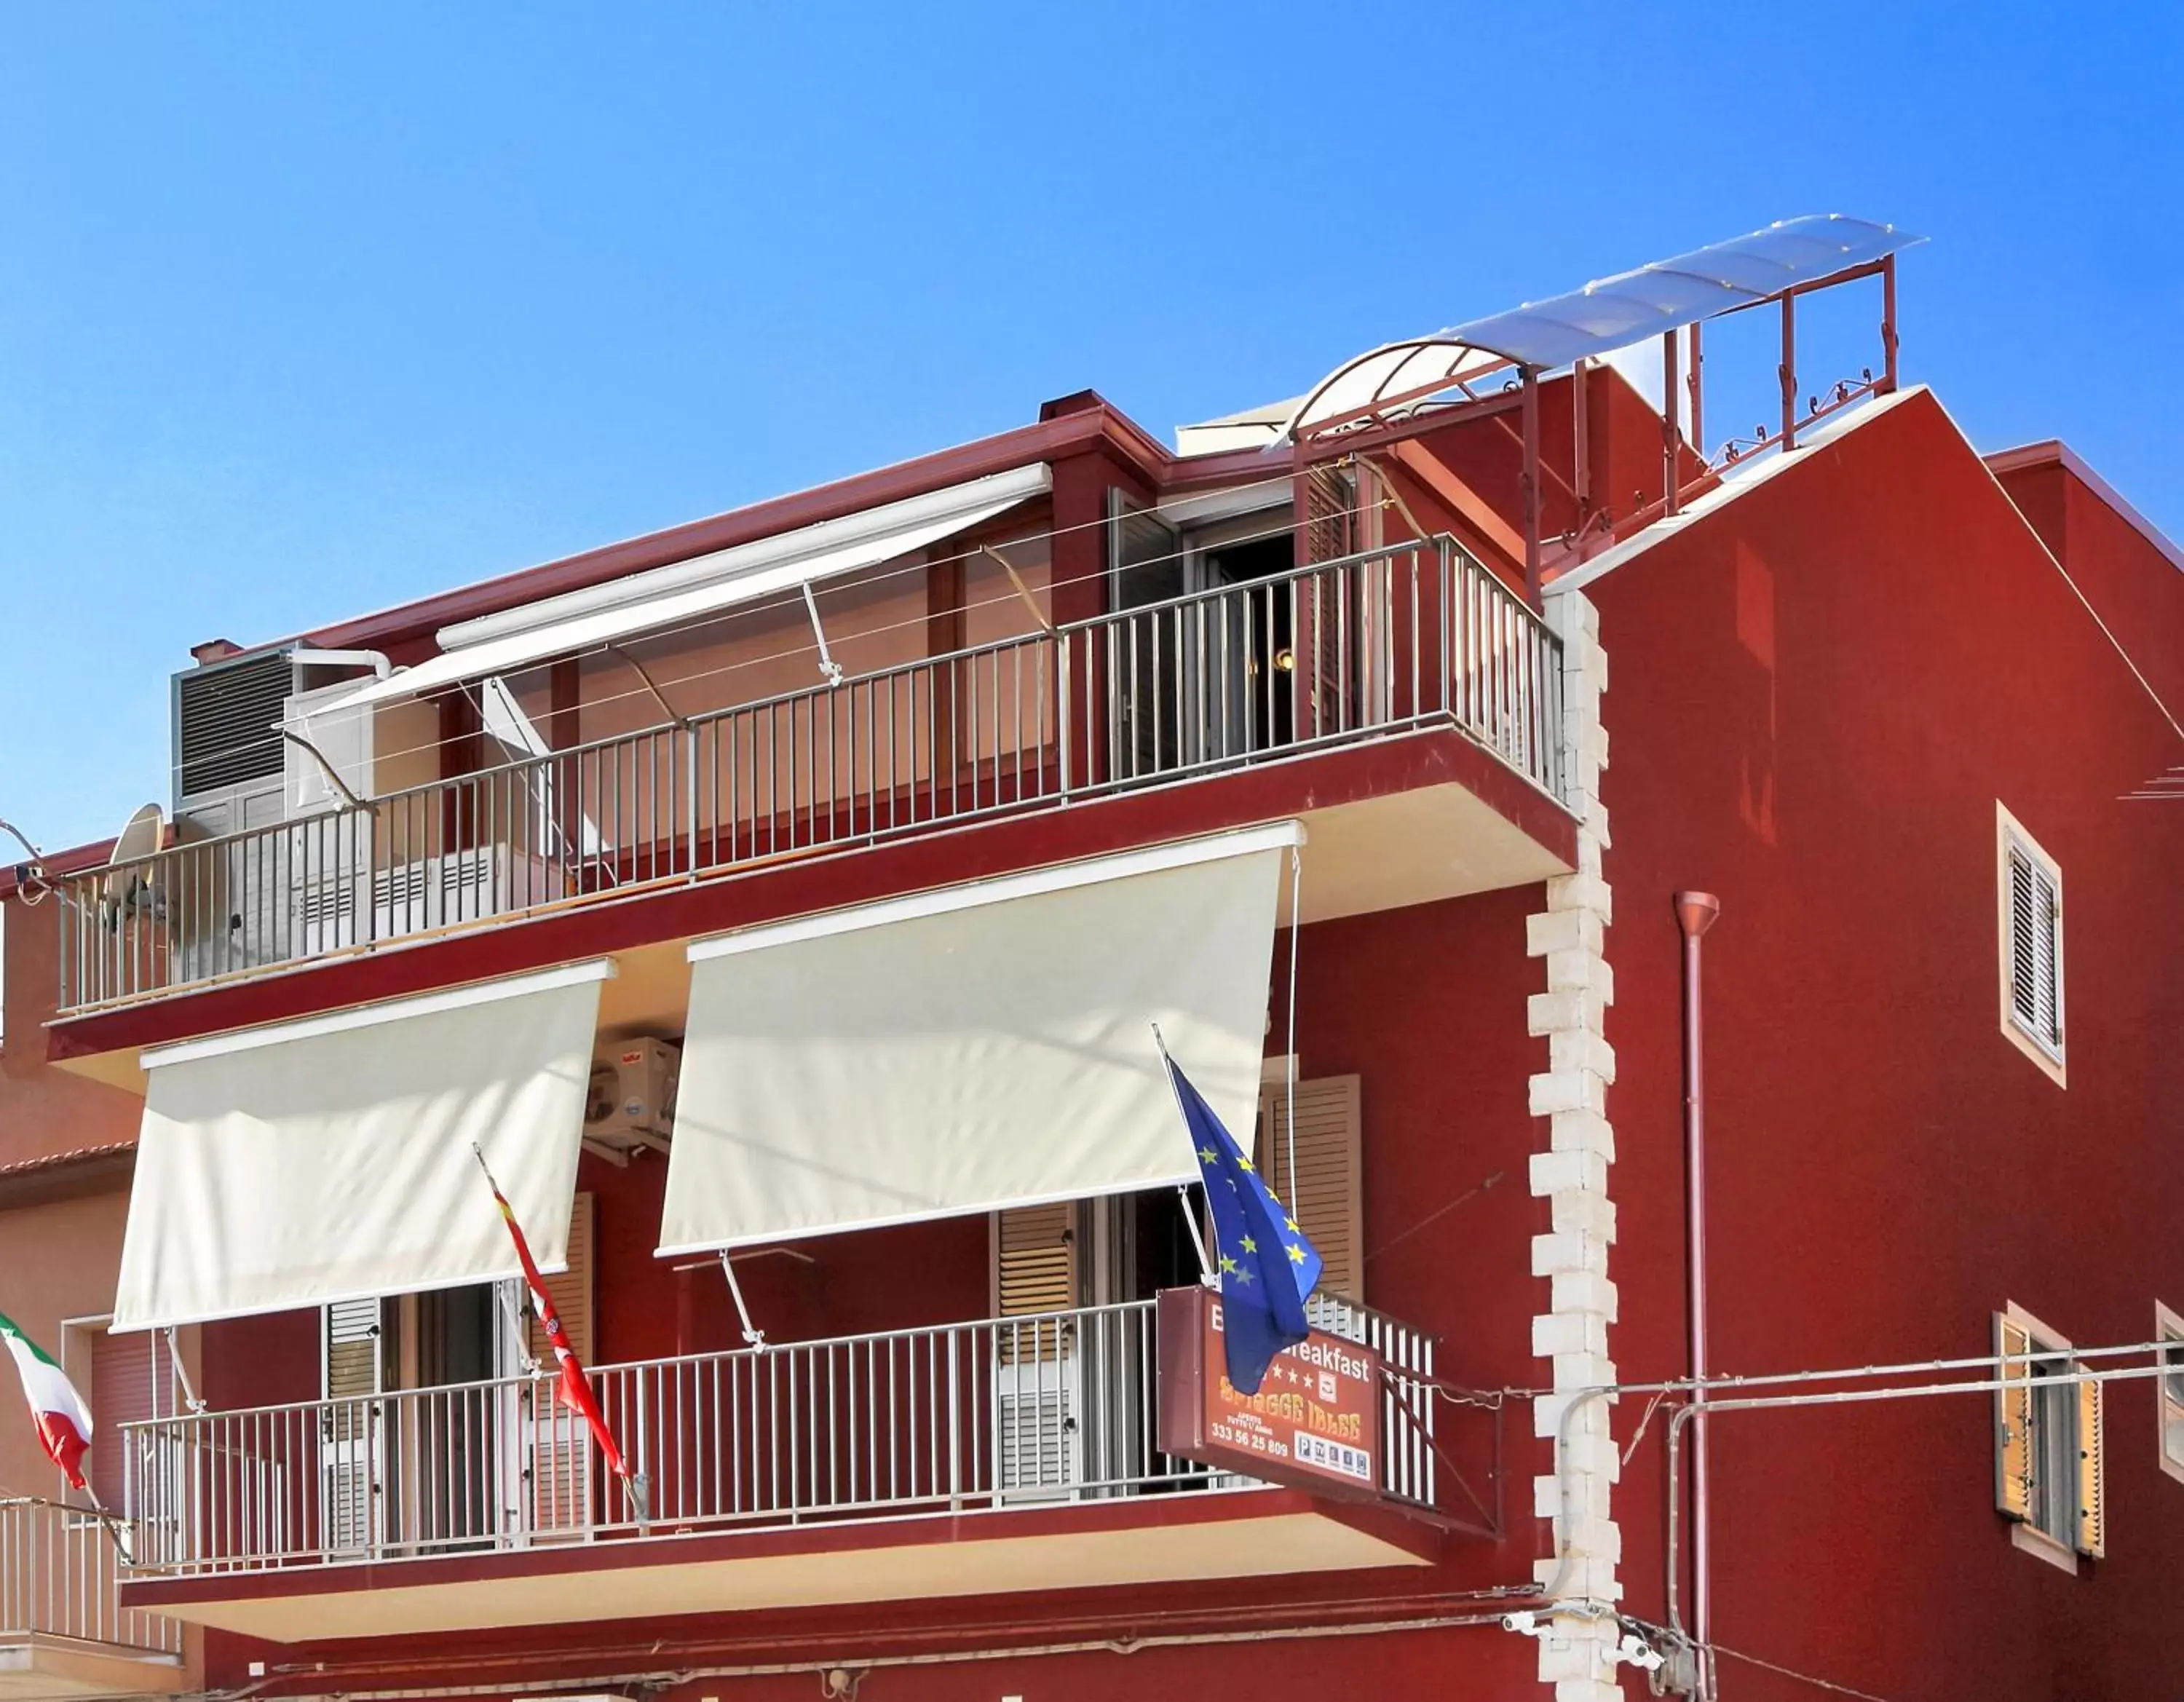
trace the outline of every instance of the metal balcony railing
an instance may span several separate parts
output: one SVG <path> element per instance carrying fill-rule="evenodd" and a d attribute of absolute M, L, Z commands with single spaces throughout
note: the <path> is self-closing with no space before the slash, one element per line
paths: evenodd
<path fill-rule="evenodd" d="M 548 1376 L 153 1420 L 124 1426 L 135 1575 L 193 1575 L 595 1542 L 648 1542 L 699 1532 L 1256 1487 L 1158 1451 L 1156 1437 L 1157 1367 L 1153 1301 L 602 1367 L 591 1373 L 602 1410 L 642 1487 L 609 1477 L 583 1421 L 558 1402 Z M 1431 1341 L 1394 1321 L 1338 1301 L 1315 1301 L 1319 1324 L 1377 1347 L 1393 1378 L 1384 1404 L 1384 1489 L 1391 1497 L 1430 1509 L 1436 1490 L 1430 1408 Z"/>
<path fill-rule="evenodd" d="M 119 1555 L 108 1524 L 86 1512 L 35 1498 L 0 1499 L 0 1648 L 41 1637 L 178 1658 L 182 1649 L 182 1627 L 176 1621 L 120 1607 L 118 1600 Z"/>
<path fill-rule="evenodd" d="M 1563 799 L 1560 642 L 1520 598 L 1451 539 L 1440 537 L 1175 598 L 427 784 L 61 880 L 58 1009 L 91 1010 L 321 957 L 797 856 L 837 851 L 1432 726 L 1460 728 L 1551 797 Z"/>

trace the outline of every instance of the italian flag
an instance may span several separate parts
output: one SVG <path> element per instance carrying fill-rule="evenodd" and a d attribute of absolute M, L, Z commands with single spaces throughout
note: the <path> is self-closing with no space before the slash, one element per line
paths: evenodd
<path fill-rule="evenodd" d="M 0 1315 L 0 1337 L 12 1354 L 44 1448 L 73 1487 L 81 1490 L 86 1487 L 81 1462 L 91 1443 L 94 1429 L 89 1410 L 59 1365 L 4 1315 Z"/>

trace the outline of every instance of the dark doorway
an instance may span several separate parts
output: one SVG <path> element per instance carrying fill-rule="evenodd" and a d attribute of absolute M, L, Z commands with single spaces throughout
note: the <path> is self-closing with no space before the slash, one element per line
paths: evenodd
<path fill-rule="evenodd" d="M 1253 587 L 1222 598 L 1221 654 L 1215 660 L 1220 687 L 1209 693 L 1209 743 L 1214 754 L 1241 754 L 1288 744 L 1294 739 L 1295 581 L 1261 584 L 1288 572 L 1294 562 L 1292 539 L 1286 534 L 1244 539 L 1209 548 L 1201 557 L 1205 588 Z"/>

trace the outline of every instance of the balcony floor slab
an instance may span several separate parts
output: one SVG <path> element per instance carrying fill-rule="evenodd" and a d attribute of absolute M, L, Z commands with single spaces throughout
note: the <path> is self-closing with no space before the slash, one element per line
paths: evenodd
<path fill-rule="evenodd" d="M 174 1693 L 184 1688 L 185 1671 L 178 1656 L 127 1646 L 33 1633 L 27 1636 L 0 1632 L 0 1702 L 64 1702 L 64 1699 L 98 1699 Z"/>
<path fill-rule="evenodd" d="M 1535 883 L 1574 867 L 1574 817 L 1458 729 L 1433 726 L 1351 745 L 944 828 L 870 846 L 842 846 L 778 862 L 595 898 L 538 915 L 504 916 L 467 932 L 405 939 L 188 988 L 114 1009 L 64 1017 L 47 1026 L 49 1059 L 62 1068 L 142 1094 L 141 1048 L 603 955 L 617 957 L 624 973 L 604 994 L 602 1028 L 621 1032 L 677 1016 L 685 982 L 681 944 L 690 937 L 1288 817 L 1306 825 L 1303 912 L 1306 923 Z"/>
<path fill-rule="evenodd" d="M 1431 1565 L 1439 1554 L 1439 1532 L 1384 1510 L 1336 1506 L 1295 1492 L 1268 1490 L 1124 1498 L 1112 1501 L 811 1526 L 797 1529 L 656 1536 L 644 1540 L 173 1579 L 141 1579 L 124 1584 L 125 1605 L 278 1643 L 445 1632 L 540 1624 L 894 1601 Z"/>

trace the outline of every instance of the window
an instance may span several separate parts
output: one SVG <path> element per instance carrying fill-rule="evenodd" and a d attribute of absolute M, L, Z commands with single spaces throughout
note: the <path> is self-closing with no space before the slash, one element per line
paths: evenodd
<path fill-rule="evenodd" d="M 2156 1304 L 2156 1339 L 2164 1344 L 2159 1351 L 2164 1374 L 2158 1381 L 2158 1418 L 2161 1467 L 2169 1474 L 2184 1481 L 2184 1317 L 2164 1304 Z"/>
<path fill-rule="evenodd" d="M 2078 1377 L 2084 1367 L 2070 1357 L 2070 1343 L 2013 1304 L 1994 1320 L 2001 1387 L 1997 1393 L 1997 1501 L 1999 1510 L 2016 1523 L 2012 1535 L 2019 1544 L 2071 1571 L 2079 1555 L 2098 1559 L 2104 1548 L 2103 1386 Z"/>
<path fill-rule="evenodd" d="M 2002 1031 L 2007 1037 L 2059 1084 L 2064 1081 L 2064 997 L 2061 876 L 2057 865 L 2011 815 L 1997 804 L 1998 943 Z"/>

